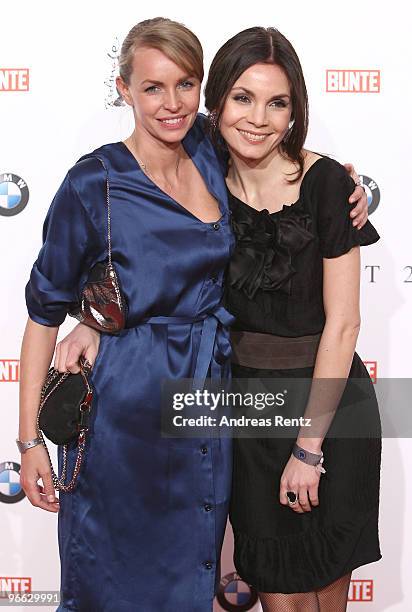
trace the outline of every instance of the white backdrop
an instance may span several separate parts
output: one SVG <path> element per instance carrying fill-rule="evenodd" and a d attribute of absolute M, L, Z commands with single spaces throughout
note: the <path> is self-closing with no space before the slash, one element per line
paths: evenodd
<path fill-rule="evenodd" d="M 308 84 L 311 114 L 308 147 L 354 163 L 370 191 L 373 210 L 372 219 L 383 239 L 362 252 L 362 330 L 357 352 L 377 370 L 377 377 L 411 377 L 410 352 L 412 337 L 410 322 L 412 254 L 409 234 L 412 222 L 410 189 L 406 180 L 412 129 L 408 114 L 412 102 L 410 32 L 407 3 L 396 0 L 381 8 L 376 2 L 348 0 L 344 3 L 317 2 L 274 3 L 257 0 L 241 3 L 207 2 L 204 6 L 185 0 L 175 3 L 158 0 L 143 8 L 136 2 L 72 1 L 67 3 L 14 1 L 2 3 L 0 17 L 0 235 L 2 259 L 0 361 L 0 522 L 2 529 L 0 552 L 0 592 L 12 581 L 17 590 L 52 591 L 59 589 L 59 571 L 56 535 L 56 516 L 33 508 L 26 498 L 19 500 L 18 475 L 20 457 L 14 442 L 17 431 L 18 407 L 17 369 L 21 338 L 26 319 L 24 287 L 41 243 L 41 224 L 53 196 L 68 168 L 83 154 L 104 143 L 124 139 L 130 131 L 131 119 L 128 107 L 114 106 L 113 72 L 119 44 L 131 26 L 143 19 L 160 15 L 182 21 L 196 32 L 204 45 L 207 68 L 217 48 L 234 33 L 253 25 L 274 25 L 292 41 L 301 59 Z M 412 509 L 411 481 L 407 478 L 411 464 L 411 439 L 385 439 L 383 456 L 380 533 L 383 560 L 353 572 L 349 610 L 364 606 L 368 612 L 386 610 L 405 612 L 412 609 L 412 582 L 410 578 L 412 527 L 407 517 Z M 379 71 L 380 92 L 327 92 L 326 70 Z M 22 182 L 19 190 L 9 183 L 18 184 L 21 177 L 31 193 L 26 208 L 12 217 L 5 214 L 6 193 L 27 193 Z M 29 70 L 28 91 L 9 91 L 15 68 Z M 228 528 L 222 563 L 223 577 L 234 571 L 231 559 L 231 534 Z M 243 595 L 228 592 L 226 610 L 239 611 Z M 19 89 L 27 89 L 26 73 L 20 73 Z M 64 335 L 73 324 L 70 320 L 60 330 Z M 245 585 L 238 584 L 238 591 L 245 591 Z"/>

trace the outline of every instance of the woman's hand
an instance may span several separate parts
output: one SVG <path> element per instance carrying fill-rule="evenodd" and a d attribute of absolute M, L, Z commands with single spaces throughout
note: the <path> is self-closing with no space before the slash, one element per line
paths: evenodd
<path fill-rule="evenodd" d="M 55 353 L 54 366 L 59 372 L 64 372 L 69 371 L 72 373 L 77 373 L 80 371 L 79 362 L 80 357 L 83 356 L 93 365 L 99 350 L 100 338 L 99 332 L 83 324 L 78 324 L 62 341 L 57 344 Z"/>
<path fill-rule="evenodd" d="M 281 504 L 285 505 L 289 505 L 291 509 L 298 513 L 308 512 L 311 511 L 311 506 L 319 506 L 318 494 L 318 490 L 320 475 L 314 467 L 303 462 L 291 455 L 281 477 L 279 499 Z M 287 491 L 292 491 L 296 494 L 299 501 L 292 505 L 288 504 Z"/>
<path fill-rule="evenodd" d="M 358 186 L 355 189 L 349 199 L 349 203 L 352 204 L 356 203 L 356 205 L 351 212 L 350 215 L 353 221 L 353 225 L 359 229 L 368 221 L 368 205 L 366 193 L 362 187 L 358 185 L 360 181 L 359 177 L 355 170 L 353 165 L 349 163 L 343 165 L 351 177 Z"/>
<path fill-rule="evenodd" d="M 59 512 L 59 501 L 55 494 L 52 478 L 49 458 L 44 447 L 40 444 L 24 452 L 21 457 L 20 483 L 27 497 L 32 505 L 43 509 L 50 512 Z M 41 477 L 43 487 L 37 484 Z"/>

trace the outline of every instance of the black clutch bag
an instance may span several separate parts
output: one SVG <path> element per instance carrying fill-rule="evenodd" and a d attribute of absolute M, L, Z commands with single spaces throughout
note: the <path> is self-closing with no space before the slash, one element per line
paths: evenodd
<path fill-rule="evenodd" d="M 43 434 L 55 444 L 63 446 L 63 461 L 60 478 L 54 471 L 50 460 L 54 488 L 61 491 L 68 492 L 73 490 L 82 464 L 87 432 L 89 425 L 89 421 L 93 391 L 89 381 L 90 365 L 86 360 L 82 359 L 80 363 L 81 370 L 77 375 L 68 372 L 62 373 L 51 367 L 42 389 L 40 405 L 37 418 L 37 427 L 44 446 L 48 451 Z M 67 484 L 67 452 L 69 444 L 73 443 L 77 440 L 77 456 L 71 480 Z"/>

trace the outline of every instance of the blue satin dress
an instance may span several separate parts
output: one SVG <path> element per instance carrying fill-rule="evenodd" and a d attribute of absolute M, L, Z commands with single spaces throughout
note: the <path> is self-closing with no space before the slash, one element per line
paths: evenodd
<path fill-rule="evenodd" d="M 121 142 L 105 145 L 84 158 L 69 171 L 55 197 L 45 221 L 44 242 L 25 291 L 30 318 L 43 326 L 61 325 L 71 303 L 76 302 L 92 265 L 106 258 L 107 241 L 104 168 L 94 154 L 106 163 L 110 180 L 113 258 L 128 305 L 127 328 L 117 336 L 102 335 L 99 353 L 91 375 L 95 393 L 86 457 L 75 492 L 60 495 L 59 530 L 62 602 L 58 611 L 103 612 L 210 612 L 219 575 L 219 559 L 228 510 L 232 467 L 231 440 L 215 438 L 182 440 L 160 437 L 160 380 L 187 377 L 228 377 L 230 373 L 229 314 L 221 307 L 223 273 L 233 247 L 225 182 L 218 160 L 198 118 L 182 144 L 220 205 L 221 217 L 217 223 L 203 223 L 153 184 L 140 168 L 126 146 Z M 72 469 L 76 452 L 75 448 L 68 455 Z"/>

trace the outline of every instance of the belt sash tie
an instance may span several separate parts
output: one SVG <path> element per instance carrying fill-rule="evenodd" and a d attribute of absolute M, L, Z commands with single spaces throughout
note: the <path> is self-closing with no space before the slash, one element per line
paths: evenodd
<path fill-rule="evenodd" d="M 200 344 L 195 367 L 193 387 L 203 389 L 209 368 L 213 379 L 221 380 L 221 366 L 216 360 L 214 354 L 215 345 L 218 347 L 218 357 L 224 360 L 229 360 L 231 353 L 231 347 L 229 334 L 218 336 L 218 326 L 228 327 L 234 322 L 235 318 L 220 304 L 202 315 L 191 317 L 167 316 L 154 316 L 143 320 L 142 323 L 157 324 L 173 324 L 178 325 L 191 324 L 203 321 Z"/>

